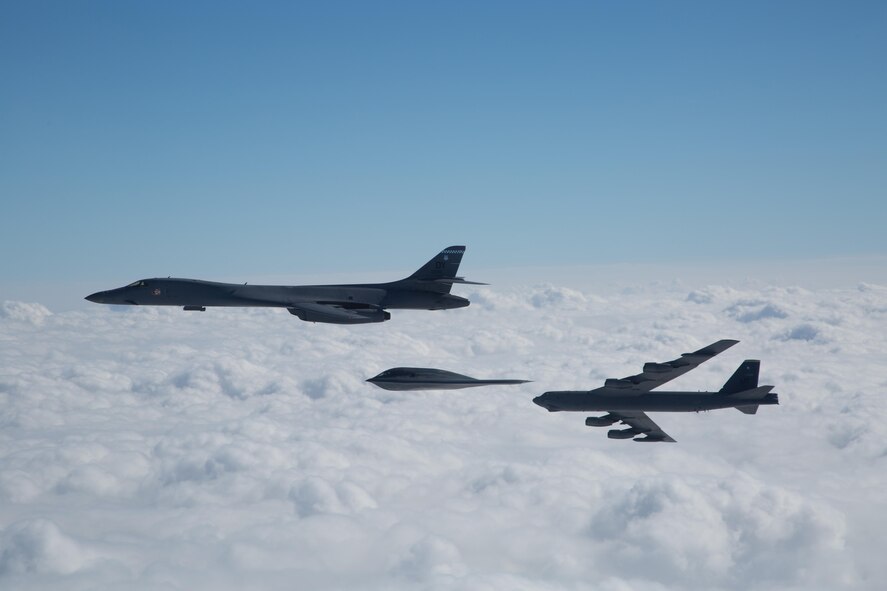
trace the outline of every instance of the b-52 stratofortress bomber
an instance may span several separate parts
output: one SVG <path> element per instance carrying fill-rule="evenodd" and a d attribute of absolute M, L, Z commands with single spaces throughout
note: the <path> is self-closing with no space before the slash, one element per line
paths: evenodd
<path fill-rule="evenodd" d="M 604 417 L 587 417 L 585 425 L 599 427 L 609 426 L 617 422 L 627 425 L 627 429 L 608 430 L 608 437 L 614 439 L 629 439 L 645 442 L 675 442 L 643 411 L 694 412 L 733 407 L 747 414 L 756 414 L 759 405 L 778 405 L 778 395 L 770 392 L 774 386 L 758 386 L 760 361 L 756 360 L 745 360 L 719 392 L 650 391 L 680 376 L 736 344 L 737 340 L 721 340 L 694 352 L 682 354 L 680 358 L 663 363 L 645 363 L 642 373 L 620 379 L 607 379 L 603 387 L 588 391 L 551 391 L 536 397 L 533 402 L 552 412 L 561 411 L 609 411 Z"/>
<path fill-rule="evenodd" d="M 253 285 L 222 283 L 191 279 L 171 278 L 158 278 L 139 280 L 121 288 L 94 293 L 86 297 L 88 301 L 105 304 L 181 306 L 187 311 L 205 311 L 206 307 L 221 306 L 283 307 L 303 321 L 343 324 L 355 324 L 383 322 L 390 319 L 389 309 L 439 310 L 466 307 L 470 303 L 468 299 L 450 294 L 452 284 L 485 285 L 456 276 L 466 246 L 451 246 L 444 249 L 408 278 L 388 283 L 296 286 Z"/>

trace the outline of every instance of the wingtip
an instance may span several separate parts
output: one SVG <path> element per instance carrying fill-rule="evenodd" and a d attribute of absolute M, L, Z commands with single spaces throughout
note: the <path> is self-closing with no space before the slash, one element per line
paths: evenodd
<path fill-rule="evenodd" d="M 660 442 L 673 443 L 677 441 L 669 436 L 659 437 L 654 437 L 646 436 L 644 437 L 634 438 L 633 441 L 638 442 L 642 442 L 655 443 Z"/>
<path fill-rule="evenodd" d="M 741 341 L 734 339 L 722 339 L 711 345 L 714 346 L 731 347 L 739 343 Z"/>
<path fill-rule="evenodd" d="M 701 355 L 714 356 L 739 343 L 739 341 L 734 339 L 721 339 L 692 353 L 683 355 Z"/>

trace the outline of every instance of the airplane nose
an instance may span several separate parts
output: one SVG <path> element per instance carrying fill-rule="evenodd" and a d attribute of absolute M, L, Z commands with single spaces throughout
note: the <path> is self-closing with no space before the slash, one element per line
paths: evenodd
<path fill-rule="evenodd" d="M 97 292 L 85 297 L 86 300 L 95 303 L 103 303 L 103 297 L 105 292 Z"/>
<path fill-rule="evenodd" d="M 550 412 L 555 412 L 560 410 L 555 403 L 551 402 L 550 403 L 551 397 L 547 397 L 548 392 L 534 398 L 533 402 L 543 408 L 544 408 Z"/>

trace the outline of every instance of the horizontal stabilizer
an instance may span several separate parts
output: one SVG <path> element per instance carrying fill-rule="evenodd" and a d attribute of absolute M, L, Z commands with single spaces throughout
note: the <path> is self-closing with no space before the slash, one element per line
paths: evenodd
<path fill-rule="evenodd" d="M 756 414 L 758 409 L 759 405 L 751 405 L 747 406 L 741 406 L 735 407 L 740 411 L 746 414 Z"/>
<path fill-rule="evenodd" d="M 440 278 L 432 280 L 438 283 L 451 284 L 460 284 L 483 285 L 490 285 L 487 283 L 468 281 L 461 277 L 455 277 L 453 278 Z"/>

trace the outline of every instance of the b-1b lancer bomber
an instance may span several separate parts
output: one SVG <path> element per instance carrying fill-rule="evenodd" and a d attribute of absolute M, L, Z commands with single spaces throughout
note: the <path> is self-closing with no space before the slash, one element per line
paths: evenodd
<path fill-rule="evenodd" d="M 643 411 L 694 412 L 725 408 L 736 408 L 746 414 L 756 414 L 759 405 L 778 405 L 778 395 L 770 392 L 774 386 L 758 386 L 760 361 L 756 360 L 745 360 L 719 392 L 650 391 L 680 376 L 736 344 L 737 340 L 721 340 L 694 352 L 682 354 L 680 358 L 663 363 L 645 363 L 642 373 L 620 379 L 607 379 L 603 387 L 588 391 L 550 391 L 537 397 L 532 401 L 550 411 L 609 411 L 605 416 L 586 418 L 586 425 L 600 427 L 609 426 L 617 422 L 627 425 L 628 429 L 615 429 L 608 432 L 608 438 L 650 442 L 675 442 Z"/>
<path fill-rule="evenodd" d="M 303 321 L 343 324 L 355 324 L 383 322 L 390 319 L 389 309 L 442 310 L 469 306 L 469 299 L 449 294 L 453 284 L 485 285 L 456 276 L 466 246 L 451 246 L 444 249 L 408 278 L 388 283 L 294 286 L 232 284 L 180 278 L 159 278 L 139 280 L 121 288 L 94 293 L 85 298 L 91 302 L 107 304 L 181 306 L 188 311 L 204 311 L 209 306 L 283 307 Z"/>

